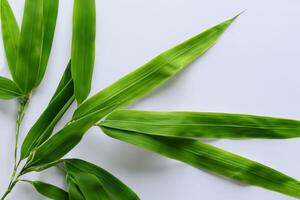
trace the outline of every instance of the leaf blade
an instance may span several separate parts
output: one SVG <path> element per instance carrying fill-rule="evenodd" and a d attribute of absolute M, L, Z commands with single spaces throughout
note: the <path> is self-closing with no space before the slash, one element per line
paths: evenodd
<path fill-rule="evenodd" d="M 183 69 L 197 58 L 206 52 L 217 40 L 233 21 L 237 17 L 235 17 L 219 24 L 170 49 L 155 58 L 143 66 L 134 71 L 92 97 L 79 106 L 73 117 L 75 119 L 79 118 L 104 106 L 112 104 L 118 103 L 120 107 L 128 104 L 136 100 L 152 91 Z"/>
<path fill-rule="evenodd" d="M 74 0 L 73 21 L 73 25 L 72 48 L 71 56 L 72 62 L 72 74 L 74 81 L 75 94 L 77 101 L 79 104 L 86 99 L 90 91 L 94 64 L 95 54 L 95 48 L 96 26 L 96 11 L 95 0 L 88 0 L 84 1 L 80 0 Z"/>
<path fill-rule="evenodd" d="M 13 99 L 22 96 L 22 94 L 20 90 L 14 82 L 9 79 L 8 79 L 4 77 L 0 76 L 0 99 L 6 99 L 4 100 Z"/>
<path fill-rule="evenodd" d="M 300 198 L 300 182 L 284 174 L 257 162 L 253 161 L 204 143 L 189 139 L 182 139 L 159 136 L 143 134 L 139 133 L 104 127 L 100 128 L 109 136 L 114 138 L 137 146 L 173 159 L 181 161 L 200 169 L 204 169 L 209 171 L 232 179 L 244 183 L 254 185 L 295 197 Z"/>
<path fill-rule="evenodd" d="M 162 136 L 191 138 L 244 138 L 285 139 L 289 138 L 300 137 L 300 121 L 285 119 L 250 115 L 240 114 L 214 113 L 200 112 L 159 112 L 130 110 L 118 110 L 111 113 L 101 122 L 101 126 L 108 127 L 112 127 L 124 130 L 144 133 L 145 134 L 153 134 Z"/>

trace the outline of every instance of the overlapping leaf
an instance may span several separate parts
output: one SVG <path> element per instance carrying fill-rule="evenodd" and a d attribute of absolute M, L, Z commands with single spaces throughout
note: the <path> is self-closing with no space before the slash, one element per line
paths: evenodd
<path fill-rule="evenodd" d="M 76 119 L 109 105 L 115 104 L 119 104 L 119 107 L 126 105 L 149 93 L 172 77 L 200 56 L 204 54 L 217 40 L 233 21 L 236 18 L 232 18 L 220 24 L 215 26 L 192 38 L 158 56 L 148 63 L 118 81 L 89 99 L 78 107 L 74 115 L 74 119 Z"/>
<path fill-rule="evenodd" d="M 190 139 L 180 139 L 172 137 L 159 136 L 146 134 L 118 129 L 103 127 L 101 127 L 106 134 L 116 139 L 133 144 L 145 149 L 155 152 L 164 156 L 184 162 L 198 168 L 204 169 L 217 174 L 248 184 L 254 185 L 295 197 L 300 198 L 300 182 L 288 176 L 268 167 L 256 162 L 228 152 L 207 144 Z"/>
<path fill-rule="evenodd" d="M 27 135 L 23 143 L 21 151 L 21 159 L 26 158 L 32 151 L 32 150 L 40 145 L 50 137 L 55 126 L 73 102 L 74 100 L 73 87 L 73 83 L 71 75 L 71 67 L 70 63 L 69 63 L 60 82 L 56 91 L 52 99 L 47 107 L 40 117 L 30 130 Z"/>
<path fill-rule="evenodd" d="M 79 104 L 86 99 L 89 94 L 91 88 L 91 84 L 94 64 L 95 52 L 95 45 L 96 23 L 96 11 L 95 0 L 74 0 L 73 19 L 73 24 L 72 47 L 72 53 L 71 57 L 72 61 L 72 74 L 74 82 L 75 94 L 77 101 Z"/>
<path fill-rule="evenodd" d="M 105 120 L 101 122 L 101 126 L 108 127 L 112 127 L 129 131 L 142 132 L 146 134 L 151 134 L 174 137 L 195 138 L 269 138 L 274 139 L 300 137 L 300 121 L 286 119 L 238 114 L 213 113 L 197 112 L 156 112 L 146 111 L 124 110 L 117 110 L 108 115 Z"/>
<path fill-rule="evenodd" d="M 0 76 L 0 99 L 13 99 L 22 96 L 22 94 L 20 90 L 14 82 L 4 77 Z"/>
<path fill-rule="evenodd" d="M 69 200 L 85 200 L 85 199 L 82 193 L 79 188 L 76 184 L 74 179 L 72 177 L 68 176 L 67 177 L 68 188 L 69 194 Z"/>

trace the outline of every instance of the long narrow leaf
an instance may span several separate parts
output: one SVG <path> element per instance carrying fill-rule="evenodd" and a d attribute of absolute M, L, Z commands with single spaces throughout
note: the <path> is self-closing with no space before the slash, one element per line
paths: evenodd
<path fill-rule="evenodd" d="M 0 99 L 13 99 L 22 96 L 22 94 L 20 90 L 14 82 L 4 77 L 0 76 Z"/>
<path fill-rule="evenodd" d="M 22 145 L 21 154 L 21 159 L 28 157 L 32 150 L 40 145 L 50 137 L 55 126 L 73 102 L 74 100 L 73 87 L 73 83 L 72 79 L 70 75 L 71 71 L 70 63 L 65 71 L 63 76 L 57 89 L 51 101 L 46 109 L 37 121 L 30 130 L 27 135 Z"/>
<path fill-rule="evenodd" d="M 84 198 L 82 193 L 77 185 L 75 181 L 72 177 L 68 176 L 67 175 L 68 188 L 69 196 L 69 200 L 85 200 L 85 198 Z"/>
<path fill-rule="evenodd" d="M 39 181 L 25 181 L 27 182 L 33 185 L 33 186 L 36 190 L 38 192 L 42 195 L 50 199 L 55 200 L 69 200 L 69 196 L 67 192 L 60 188 L 56 186 L 46 183 Z"/>
<path fill-rule="evenodd" d="M 59 0 L 43 0 L 43 36 L 42 51 L 39 69 L 37 80 L 35 86 L 38 86 L 43 78 L 43 77 L 45 73 L 52 46 L 53 39 L 56 25 L 57 16 L 58 14 Z"/>
<path fill-rule="evenodd" d="M 189 139 L 181 139 L 161 136 L 149 135 L 117 129 L 101 127 L 106 134 L 116 139 L 133 144 L 145 149 L 155 152 L 164 156 L 184 162 L 198 168 L 204 169 L 217 174 L 248 184 L 254 185 L 295 197 L 300 198 L 300 182 L 288 176 L 261 164 L 223 150 L 210 145 Z"/>
<path fill-rule="evenodd" d="M 35 86 L 39 71 L 40 61 L 41 56 L 42 52 L 43 30 L 43 0 L 26 0 L 22 25 L 19 41 L 18 51 L 17 58 L 15 74 L 13 74 L 14 79 L 19 87 L 20 87 L 25 94 L 31 91 Z"/>
<path fill-rule="evenodd" d="M 200 56 L 204 54 L 217 40 L 234 20 L 237 17 L 235 17 L 213 27 L 194 37 L 167 51 L 158 56 L 151 61 L 140 68 L 129 74 L 112 85 L 95 95 L 79 106 L 74 115 L 74 119 L 79 118 L 104 106 L 118 103 L 120 107 L 128 104 L 136 100 L 152 91 L 182 70 Z"/>
<path fill-rule="evenodd" d="M 20 32 L 19 27 L 13 12 L 7 0 L 1 0 L 1 16 L 2 32 L 2 36 L 8 65 L 13 78 L 16 70 L 16 64 L 18 49 L 18 44 Z"/>
<path fill-rule="evenodd" d="M 77 145 L 81 140 L 83 136 L 87 131 L 89 129 L 100 119 L 115 109 L 115 105 L 108 107 L 106 107 L 98 111 L 78 120 L 74 121 L 70 123 L 62 129 L 56 134 L 54 135 L 41 145 L 32 152 L 24 169 L 24 171 L 28 171 L 31 168 L 35 168 L 46 164 L 51 163 L 56 161 L 62 157 Z"/>
<path fill-rule="evenodd" d="M 190 112 L 157 112 L 145 111 L 123 110 L 117 110 L 108 115 L 105 120 L 101 122 L 101 126 L 108 127 L 112 127 L 124 130 L 132 131 L 171 137 L 198 138 L 267 138 L 276 139 L 300 137 L 300 121 L 285 119 L 249 115 L 237 114 Z"/>
<path fill-rule="evenodd" d="M 64 161 L 66 170 L 69 173 L 73 174 L 73 176 L 75 176 L 80 173 L 84 173 L 91 174 L 98 178 L 107 194 L 110 198 L 108 199 L 125 200 L 137 200 L 139 199 L 137 195 L 129 188 L 123 183 L 111 174 L 105 170 L 91 163 L 89 163 L 85 161 L 77 159 L 68 159 Z"/>
<path fill-rule="evenodd" d="M 72 74 L 74 81 L 75 94 L 77 101 L 79 104 L 86 99 L 89 94 L 91 88 L 91 84 L 94 64 L 95 52 L 95 45 L 96 23 L 96 11 L 95 0 L 74 0 L 73 21 L 72 51 L 72 57 L 71 55 L 72 63 Z"/>

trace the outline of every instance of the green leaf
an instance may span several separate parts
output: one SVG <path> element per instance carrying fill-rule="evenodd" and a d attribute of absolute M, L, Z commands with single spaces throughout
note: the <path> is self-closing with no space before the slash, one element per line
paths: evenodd
<path fill-rule="evenodd" d="M 43 36 L 42 51 L 38 75 L 35 86 L 38 86 L 42 80 L 44 76 L 48 62 L 52 46 L 53 40 L 56 24 L 57 16 L 58 14 L 59 0 L 43 0 Z"/>
<path fill-rule="evenodd" d="M 19 27 L 13 12 L 7 0 L 1 0 L 1 17 L 2 31 L 2 35 L 6 56 L 10 71 L 13 77 L 15 73 L 16 69 L 16 64 L 18 49 L 18 44 L 20 32 Z"/>
<path fill-rule="evenodd" d="M 123 110 L 117 110 L 108 115 L 105 120 L 101 122 L 101 126 L 108 127 L 112 127 L 123 130 L 139 132 L 146 134 L 153 134 L 163 136 L 191 138 L 267 138 L 276 139 L 300 137 L 300 121 L 285 119 L 239 114 L 212 113 L 198 112 L 157 112 L 145 111 Z"/>
<path fill-rule="evenodd" d="M 181 161 L 193 166 L 199 168 L 227 177 L 244 183 L 254 185 L 295 197 L 300 198 L 300 182 L 288 176 L 268 167 L 256 162 L 228 152 L 207 144 L 190 139 L 180 139 L 172 137 L 168 137 L 142 134 L 137 132 L 132 132 L 123 130 L 104 127 L 101 127 L 106 134 L 114 138 L 140 147 L 157 153 L 167 157 Z"/>
<path fill-rule="evenodd" d="M 32 150 L 40 145 L 50 137 L 52 133 L 55 126 L 74 101 L 73 81 L 70 75 L 71 71 L 70 62 L 66 69 L 58 87 L 51 101 L 48 106 L 37 121 L 30 130 L 27 135 L 22 145 L 21 152 L 21 159 L 28 157 Z"/>
<path fill-rule="evenodd" d="M 100 110 L 75 121 L 72 121 L 57 133 L 50 138 L 40 146 L 33 151 L 29 157 L 26 166 L 24 167 L 24 171 L 29 171 L 32 169 L 39 168 L 39 166 L 43 166 L 46 164 L 54 162 L 61 158 L 78 144 L 85 133 L 98 121 L 103 117 L 115 109 L 115 105 L 108 107 L 106 107 Z"/>
<path fill-rule="evenodd" d="M 217 40 L 233 21 L 236 17 L 228 20 L 207 30 L 158 56 L 151 61 L 140 68 L 129 74 L 112 85 L 95 95 L 79 106 L 72 118 L 76 119 L 105 106 L 118 103 L 120 107 L 128 104 L 136 100 L 152 91 L 182 70 L 200 56 L 204 54 Z"/>
<path fill-rule="evenodd" d="M 39 71 L 40 61 L 42 49 L 43 37 L 43 0 L 26 0 L 22 25 L 19 41 L 18 52 L 17 56 L 16 69 L 13 77 L 17 84 L 22 90 L 24 94 L 29 93 L 35 86 Z"/>
<path fill-rule="evenodd" d="M 94 64 L 95 52 L 96 21 L 96 11 L 95 0 L 74 0 L 73 21 L 72 51 L 72 56 L 71 54 L 72 62 L 72 74 L 74 81 L 75 94 L 77 101 L 79 104 L 86 99 L 89 94 L 91 88 L 91 84 Z"/>
<path fill-rule="evenodd" d="M 22 96 L 20 90 L 14 82 L 4 77 L 0 76 L 0 99 L 13 99 Z"/>
<path fill-rule="evenodd" d="M 67 176 L 68 187 L 69 195 L 69 200 L 85 200 L 85 198 L 84 198 L 82 193 L 79 188 L 75 182 L 75 180 L 71 177 L 68 175 Z"/>
<path fill-rule="evenodd" d="M 66 171 L 74 176 L 77 176 L 77 174 L 84 173 L 93 175 L 98 178 L 104 188 L 104 189 L 109 197 L 109 199 L 128 200 L 137 200 L 139 199 L 137 195 L 129 188 L 123 183 L 111 174 L 105 170 L 91 163 L 89 163 L 85 161 L 77 159 L 68 159 L 64 161 L 65 163 L 65 167 Z"/>
<path fill-rule="evenodd" d="M 97 177 L 92 174 L 86 173 L 78 173 L 73 175 L 73 177 L 76 182 L 76 183 L 83 195 L 86 200 L 110 200 L 110 199 L 103 188 L 103 186 Z"/>
<path fill-rule="evenodd" d="M 50 199 L 55 200 L 69 200 L 69 196 L 67 192 L 62 189 L 50 184 L 39 181 L 25 181 L 33 185 L 37 192 L 38 192 L 44 196 Z"/>

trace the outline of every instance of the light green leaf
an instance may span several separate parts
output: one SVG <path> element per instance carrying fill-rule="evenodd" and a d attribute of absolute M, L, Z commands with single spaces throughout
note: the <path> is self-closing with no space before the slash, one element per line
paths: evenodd
<path fill-rule="evenodd" d="M 70 77 L 71 70 L 70 62 L 66 69 L 58 87 L 51 101 L 46 109 L 37 121 L 30 130 L 27 135 L 22 145 L 21 154 L 21 159 L 28 157 L 32 150 L 40 145 L 50 137 L 55 126 L 74 101 L 73 83 L 71 76 Z"/>
<path fill-rule="evenodd" d="M 0 99 L 13 99 L 22 96 L 22 94 L 20 90 L 14 82 L 4 77 L 0 76 Z"/>
<path fill-rule="evenodd" d="M 110 199 L 103 188 L 103 186 L 97 177 L 92 174 L 86 173 L 78 173 L 72 175 L 78 187 L 86 200 L 110 200 Z"/>
<path fill-rule="evenodd" d="M 60 188 L 56 186 L 46 183 L 39 181 L 27 181 L 26 179 L 26 183 L 27 182 L 33 185 L 33 186 L 36 190 L 38 192 L 42 195 L 50 199 L 55 200 L 69 200 L 69 196 L 67 192 Z"/>
<path fill-rule="evenodd" d="M 82 137 L 87 131 L 89 129 L 98 121 L 103 117 L 115 109 L 115 105 L 109 106 L 111 107 L 106 107 L 100 110 L 75 121 L 72 121 L 57 133 L 50 138 L 40 146 L 33 151 L 29 157 L 26 166 L 24 167 L 24 171 L 29 171 L 30 168 L 34 169 L 56 161 L 62 157 L 72 149 L 80 142 Z"/>
<path fill-rule="evenodd" d="M 86 99 L 89 94 L 91 88 L 91 84 L 94 64 L 95 52 L 96 21 L 96 11 L 95 0 L 74 0 L 73 21 L 72 51 L 71 60 L 72 58 L 72 74 L 74 82 L 74 86 L 76 99 L 79 104 Z"/>
<path fill-rule="evenodd" d="M 59 0 L 43 0 L 43 36 L 42 51 L 38 75 L 35 86 L 38 86 L 42 80 L 44 76 L 48 62 L 52 46 L 53 39 L 56 25 L 57 16 L 58 14 Z"/>
<path fill-rule="evenodd" d="M 123 78 L 107 88 L 101 91 L 97 94 L 89 99 L 78 107 L 73 117 L 76 119 L 95 111 L 105 106 L 118 103 L 120 107 L 128 104 L 136 100 L 152 91 L 182 70 L 200 56 L 204 54 L 217 40 L 233 21 L 237 17 L 235 17 L 213 27 L 194 37 L 167 51 L 158 56 L 148 63 Z"/>
<path fill-rule="evenodd" d="M 82 193 L 79 188 L 75 182 L 75 180 L 71 177 L 68 175 L 67 176 L 68 187 L 69 195 L 69 200 L 85 200 L 85 198 L 84 198 Z"/>
<path fill-rule="evenodd" d="M 164 156 L 184 162 L 195 167 L 209 171 L 244 183 L 254 185 L 295 197 L 300 198 L 300 182 L 288 176 L 268 167 L 256 162 L 228 152 L 207 144 L 190 139 L 180 139 L 176 138 L 143 134 L 136 132 L 132 132 L 123 130 L 104 127 L 101 127 L 106 134 L 116 139 L 127 142 L 145 149 L 155 152 Z"/>
<path fill-rule="evenodd" d="M 267 138 L 276 139 L 300 137 L 300 121 L 285 119 L 239 114 L 212 113 L 200 112 L 157 112 L 145 111 L 123 110 L 117 110 L 108 115 L 105 120 L 101 122 L 101 126 L 108 127 L 112 127 L 129 131 L 141 132 L 147 134 L 152 134 L 173 137 L 196 138 Z"/>
<path fill-rule="evenodd" d="M 22 25 L 19 41 L 18 52 L 17 56 L 16 69 L 13 77 L 17 84 L 22 90 L 24 94 L 29 93 L 35 86 L 39 71 L 40 61 L 42 49 L 43 37 L 43 0 L 26 0 Z"/>
<path fill-rule="evenodd" d="M 124 200 L 139 200 L 138 196 L 129 188 L 123 183 L 111 174 L 105 170 L 91 163 L 89 163 L 85 161 L 77 159 L 68 159 L 64 161 L 66 171 L 74 176 L 75 176 L 80 173 L 85 173 L 93 175 L 98 178 L 101 183 L 103 186 L 106 193 L 109 197 L 109 199 Z"/>
<path fill-rule="evenodd" d="M 16 70 L 16 64 L 18 49 L 18 44 L 20 32 L 19 27 L 13 12 L 7 0 L 1 0 L 1 16 L 2 32 L 2 36 L 8 65 L 13 78 Z"/>

